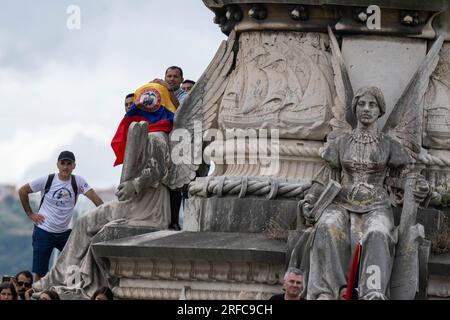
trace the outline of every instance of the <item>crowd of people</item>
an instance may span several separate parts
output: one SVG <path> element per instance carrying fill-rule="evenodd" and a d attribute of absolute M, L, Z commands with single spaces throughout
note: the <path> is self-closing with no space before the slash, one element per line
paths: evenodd
<path fill-rule="evenodd" d="M 34 294 L 34 289 L 32 288 L 33 282 L 33 274 L 27 270 L 18 272 L 14 277 L 3 276 L 0 286 L 0 300 L 62 300 L 56 291 L 50 290 L 40 291 L 36 297 Z M 95 292 L 91 298 L 91 300 L 114 300 L 114 296 L 112 290 L 107 287 L 101 287 Z"/>

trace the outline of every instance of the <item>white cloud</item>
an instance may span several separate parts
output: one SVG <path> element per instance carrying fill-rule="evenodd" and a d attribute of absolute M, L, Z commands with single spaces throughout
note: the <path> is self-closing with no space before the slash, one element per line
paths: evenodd
<path fill-rule="evenodd" d="M 108 144 L 110 140 L 111 130 L 105 127 L 92 125 L 86 126 L 81 123 L 73 123 L 69 124 L 50 126 L 43 126 L 35 131 L 18 131 L 11 137 L 0 141 L 0 149 L 4 158 L 0 167 L 0 182 L 18 183 L 29 168 L 37 163 L 51 161 L 52 165 L 49 169 L 53 170 L 57 159 L 50 159 L 55 153 L 60 151 L 73 141 L 78 136 L 82 135 L 90 138 L 102 144 Z M 92 161 L 96 161 L 93 156 Z M 42 172 L 43 175 L 48 172 Z M 104 164 L 110 166 L 112 164 Z"/>

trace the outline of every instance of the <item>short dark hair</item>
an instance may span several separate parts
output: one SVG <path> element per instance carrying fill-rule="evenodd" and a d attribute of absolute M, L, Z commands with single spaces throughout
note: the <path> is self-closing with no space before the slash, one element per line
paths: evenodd
<path fill-rule="evenodd" d="M 51 300 L 61 300 L 59 294 L 57 292 L 50 290 L 46 290 L 40 293 L 42 294 L 39 295 L 46 294 L 50 297 Z"/>
<path fill-rule="evenodd" d="M 98 295 L 102 294 L 106 296 L 108 300 L 113 300 L 114 296 L 112 291 L 110 288 L 106 287 L 102 287 L 98 289 L 94 292 L 94 293 L 91 298 L 91 300 L 95 300 L 95 299 Z"/>
<path fill-rule="evenodd" d="M 5 289 L 10 289 L 11 292 L 13 297 L 13 300 L 17 300 L 18 295 L 14 285 L 12 282 L 4 282 L 0 284 L 0 293 Z"/>
<path fill-rule="evenodd" d="M 31 279 L 31 283 L 33 283 L 33 276 L 31 272 L 27 270 L 23 270 L 23 271 L 18 272 L 15 277 L 16 280 L 18 280 L 18 278 L 20 275 L 24 275 L 26 278 Z"/>
<path fill-rule="evenodd" d="M 345 285 L 342 285 L 339 287 L 338 294 L 341 294 L 339 293 L 343 290 L 341 289 L 347 288 L 348 285 L 347 284 L 343 284 Z"/>
<path fill-rule="evenodd" d="M 182 83 L 182 84 L 189 83 L 193 85 L 195 85 L 196 82 L 192 80 L 186 79 L 188 80 L 184 80 Z"/>
<path fill-rule="evenodd" d="M 133 93 L 129 93 L 126 97 L 125 99 L 132 98 L 134 98 L 135 94 Z"/>
<path fill-rule="evenodd" d="M 165 74 L 168 74 L 166 73 L 170 70 L 179 70 L 181 77 L 182 79 L 183 77 L 183 71 L 180 67 L 176 66 L 170 66 L 172 67 L 168 67 L 166 70 Z"/>

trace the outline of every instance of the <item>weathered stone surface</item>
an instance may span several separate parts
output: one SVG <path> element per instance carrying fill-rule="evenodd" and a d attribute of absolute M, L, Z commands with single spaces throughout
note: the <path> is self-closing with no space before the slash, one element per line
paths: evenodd
<path fill-rule="evenodd" d="M 152 227 L 128 226 L 126 225 L 110 225 L 105 227 L 101 233 L 101 237 L 98 241 L 106 241 L 115 239 L 119 239 L 126 238 L 139 235 L 151 233 L 160 230 Z"/>
<path fill-rule="evenodd" d="M 235 261 L 247 261 L 279 263 L 284 264 L 286 245 L 283 241 L 268 239 L 264 234 L 205 232 L 200 232 L 196 233 L 192 232 L 159 231 L 149 234 L 94 244 L 94 251 L 98 256 L 103 257 L 144 258 L 165 258 L 172 257 L 178 260 Z"/>
<path fill-rule="evenodd" d="M 384 117 L 378 122 L 379 128 L 383 128 L 394 106 L 404 91 L 404 90 L 426 55 L 427 45 L 426 41 L 422 40 L 390 37 L 374 36 L 347 36 L 343 38 L 342 51 L 345 60 L 352 85 L 355 91 L 364 86 L 375 86 L 380 88 L 383 92 L 386 102 L 387 111 Z"/>
<path fill-rule="evenodd" d="M 262 232 L 265 228 L 278 225 L 283 229 L 295 229 L 295 225 L 297 209 L 297 201 L 293 200 L 270 200 L 255 198 L 245 198 L 241 199 L 233 197 L 217 198 L 219 197 L 204 198 L 194 197 L 187 200 L 183 228 L 188 231 L 240 232 Z"/>
<path fill-rule="evenodd" d="M 441 255 L 432 255 L 430 256 L 429 267 L 429 271 L 431 275 L 437 276 L 450 277 L 450 254 L 443 254 Z"/>
<path fill-rule="evenodd" d="M 425 96 L 423 144 L 426 147 L 436 149 L 450 149 L 450 43 L 445 43 L 441 50 L 439 63 L 435 71 L 431 77 L 427 92 Z"/>
<path fill-rule="evenodd" d="M 272 294 L 279 292 L 284 270 L 286 243 L 282 241 L 269 239 L 261 234 L 204 232 L 198 233 L 190 232 L 160 231 L 155 233 L 99 243 L 94 246 L 95 253 L 109 264 L 109 274 L 115 279 L 113 291 L 118 299 L 215 299 L 268 299 Z"/>
<path fill-rule="evenodd" d="M 425 236 L 429 240 L 436 231 L 438 229 L 443 217 L 442 211 L 434 209 L 419 208 L 417 214 L 417 223 L 418 223 L 424 226 Z M 393 212 L 394 214 L 394 223 L 398 226 L 400 222 L 401 212 L 401 208 L 394 208 Z"/>
<path fill-rule="evenodd" d="M 440 298 L 444 298 L 448 299 L 450 296 L 450 277 L 448 276 L 430 276 L 429 281 L 428 290 L 428 294 L 431 300 L 432 299 L 436 299 L 436 297 Z"/>
<path fill-rule="evenodd" d="M 219 121 L 220 126 L 225 129 L 235 128 L 256 129 L 280 129 L 279 138 L 289 138 L 319 140 L 323 140 L 331 128 L 328 123 L 331 117 L 330 110 L 334 93 L 333 76 L 327 34 L 313 33 L 253 32 L 242 33 L 239 40 L 239 50 L 236 68 L 233 72 L 223 98 Z"/>

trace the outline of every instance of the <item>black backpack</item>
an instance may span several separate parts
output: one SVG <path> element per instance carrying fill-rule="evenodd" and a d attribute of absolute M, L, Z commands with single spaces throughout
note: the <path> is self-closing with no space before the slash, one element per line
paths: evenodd
<path fill-rule="evenodd" d="M 52 182 L 55 176 L 55 174 L 54 173 L 49 175 L 47 181 L 45 185 L 44 192 L 42 196 L 39 208 L 40 209 L 43 203 L 45 195 L 49 192 L 50 188 L 51 188 Z M 74 191 L 75 197 L 75 203 L 76 205 L 78 191 L 78 187 L 76 183 L 76 180 L 74 175 L 71 175 L 71 184 Z"/>

